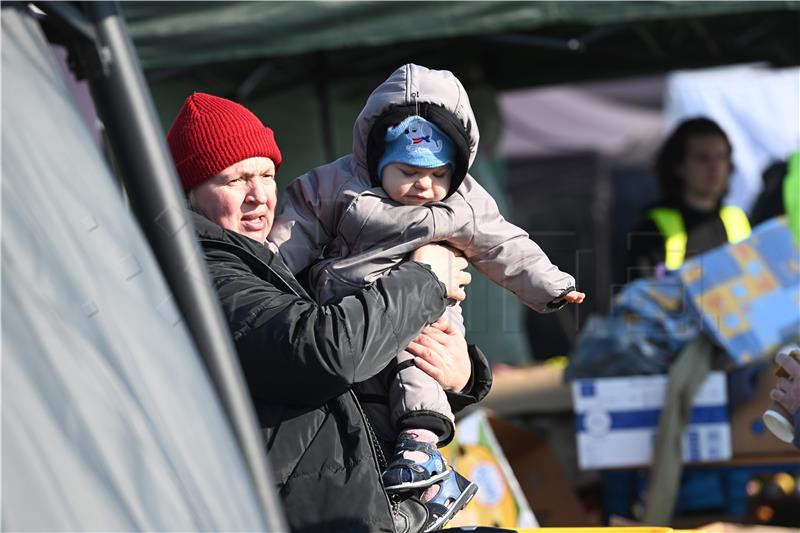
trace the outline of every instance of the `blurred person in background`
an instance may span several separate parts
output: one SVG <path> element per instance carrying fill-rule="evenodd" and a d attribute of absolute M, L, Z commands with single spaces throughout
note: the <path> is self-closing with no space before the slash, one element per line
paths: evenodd
<path fill-rule="evenodd" d="M 783 188 L 784 208 L 787 219 L 787 224 L 796 242 L 800 247 L 800 149 L 790 155 L 787 165 L 787 174 L 783 183 Z"/>
<path fill-rule="evenodd" d="M 777 161 L 768 166 L 762 173 L 762 188 L 752 208 L 750 218 L 751 224 L 755 226 L 769 219 L 784 213 L 783 183 L 787 173 L 787 162 Z"/>
<path fill-rule="evenodd" d="M 764 172 L 762 177 L 763 183 L 763 188 L 754 205 L 751 217 L 751 221 L 754 226 L 771 218 L 785 214 L 788 226 L 796 241 L 800 245 L 800 150 L 795 150 L 785 162 L 781 161 L 771 164 Z"/>
<path fill-rule="evenodd" d="M 420 247 L 406 261 L 372 283 L 328 305 L 318 305 L 294 277 L 267 238 L 273 224 L 277 200 L 274 176 L 282 158 L 272 132 L 248 109 L 229 100 L 197 92 L 186 99 L 166 138 L 184 189 L 213 284 L 228 322 L 254 405 L 291 531 L 395 531 L 400 521 L 406 531 L 422 531 L 427 518 L 426 507 L 416 498 L 390 500 L 381 483 L 380 451 L 369 424 L 352 390 L 353 385 L 380 373 L 404 348 L 424 359 L 431 374 L 445 390 L 454 411 L 479 400 L 487 393 L 492 380 L 485 358 L 456 331 L 427 326 L 440 318 L 450 300 L 464 300 L 463 286 L 470 282 L 465 260 L 439 244 Z"/>
<path fill-rule="evenodd" d="M 627 266 L 627 280 L 657 274 L 659 269 L 674 270 L 679 268 L 686 259 L 726 243 L 738 242 L 748 237 L 751 231 L 750 224 L 743 210 L 735 206 L 723 206 L 722 202 L 727 193 L 732 166 L 732 147 L 726 134 L 716 122 L 699 116 L 682 122 L 667 139 L 660 149 L 655 166 L 661 190 L 661 199 L 647 211 L 645 219 L 630 233 Z"/>

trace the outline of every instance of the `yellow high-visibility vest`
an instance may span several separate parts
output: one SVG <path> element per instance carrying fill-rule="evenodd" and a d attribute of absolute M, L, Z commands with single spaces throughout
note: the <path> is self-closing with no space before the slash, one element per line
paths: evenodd
<path fill-rule="evenodd" d="M 671 208 L 653 208 L 648 213 L 649 217 L 654 221 L 665 241 L 665 266 L 670 270 L 677 270 L 684 262 L 688 237 L 685 228 L 682 216 L 679 210 Z M 725 206 L 720 209 L 719 215 L 724 225 L 729 243 L 738 243 L 751 235 L 751 228 L 745 212 L 737 206 Z"/>

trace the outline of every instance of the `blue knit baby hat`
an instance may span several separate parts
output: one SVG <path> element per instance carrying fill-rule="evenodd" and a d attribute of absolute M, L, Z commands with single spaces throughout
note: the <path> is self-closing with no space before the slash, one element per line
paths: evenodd
<path fill-rule="evenodd" d="M 423 168 L 433 168 L 443 166 L 448 164 L 453 165 L 455 150 L 454 142 L 433 123 L 417 115 L 412 115 L 405 119 L 398 125 L 388 128 L 385 137 L 385 150 L 378 163 L 377 171 L 378 177 L 381 177 L 384 167 L 392 163 L 400 163 Z"/>

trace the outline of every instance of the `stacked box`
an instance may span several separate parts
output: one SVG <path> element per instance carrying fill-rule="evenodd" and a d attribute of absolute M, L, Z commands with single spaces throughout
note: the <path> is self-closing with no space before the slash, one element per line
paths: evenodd
<path fill-rule="evenodd" d="M 663 375 L 575 380 L 572 384 L 573 402 L 577 420 L 577 441 L 579 465 L 582 469 L 595 469 L 646 466 L 650 464 L 657 433 L 658 422 L 664 400 L 668 377 Z M 693 405 L 690 422 L 683 435 L 683 459 L 686 463 L 725 460 L 731 458 L 731 442 L 725 373 L 713 371 L 697 393 Z"/>

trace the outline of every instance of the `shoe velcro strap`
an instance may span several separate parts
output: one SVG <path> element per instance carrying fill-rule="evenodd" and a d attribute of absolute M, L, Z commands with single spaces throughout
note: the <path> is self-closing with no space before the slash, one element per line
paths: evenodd
<path fill-rule="evenodd" d="M 432 456 L 438 451 L 434 444 L 428 442 L 411 439 L 399 439 L 395 446 L 395 453 L 403 451 L 419 451 L 425 453 L 430 456 Z"/>
<path fill-rule="evenodd" d="M 423 473 L 426 472 L 423 466 L 413 461 L 408 459 L 403 458 L 399 459 L 392 460 L 391 464 L 388 466 L 387 470 L 390 470 L 400 468 L 408 468 L 419 473 Z"/>

